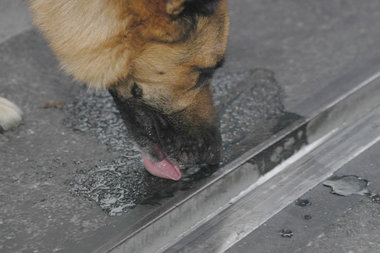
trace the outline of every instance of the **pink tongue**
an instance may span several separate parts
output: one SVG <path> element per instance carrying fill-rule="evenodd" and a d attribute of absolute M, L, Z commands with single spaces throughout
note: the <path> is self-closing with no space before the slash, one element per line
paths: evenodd
<path fill-rule="evenodd" d="M 159 162 L 154 162 L 150 161 L 147 157 L 143 156 L 142 159 L 144 165 L 149 172 L 153 175 L 163 178 L 175 180 L 177 181 L 181 178 L 181 174 L 180 169 L 179 167 L 173 164 L 166 158 L 163 160 Z"/>

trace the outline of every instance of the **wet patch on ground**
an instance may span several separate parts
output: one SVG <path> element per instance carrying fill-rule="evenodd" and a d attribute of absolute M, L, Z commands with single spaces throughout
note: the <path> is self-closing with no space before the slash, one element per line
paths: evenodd
<path fill-rule="evenodd" d="M 380 204 L 380 195 L 378 194 L 368 193 L 367 195 L 373 203 Z"/>
<path fill-rule="evenodd" d="M 380 195 L 375 193 L 371 192 L 368 187 L 370 183 L 368 180 L 362 178 L 355 175 L 346 175 L 340 176 L 334 175 L 328 179 L 322 184 L 331 188 L 331 193 L 342 196 L 349 196 L 354 194 L 366 196 L 372 201 L 372 203 L 380 204 Z"/>
<path fill-rule="evenodd" d="M 310 215 L 304 215 L 304 219 L 307 220 L 311 220 L 312 218 L 312 216 Z"/>
<path fill-rule="evenodd" d="M 307 199 L 302 199 L 300 198 L 296 200 L 295 204 L 298 206 L 303 207 L 310 206 L 311 204 L 311 202 Z"/>
<path fill-rule="evenodd" d="M 369 192 L 368 188 L 369 182 L 368 180 L 360 178 L 360 177 L 353 175 L 349 175 L 339 176 L 335 175 L 323 182 L 323 186 L 327 186 L 331 188 L 331 193 L 343 196 L 349 196 L 353 194 L 364 195 L 368 194 Z"/>
<path fill-rule="evenodd" d="M 120 157 L 110 164 L 100 164 L 94 168 L 84 168 L 78 171 L 77 175 L 70 183 L 73 193 L 95 201 L 104 210 L 110 215 L 115 215 L 132 208 L 139 203 L 146 204 L 157 204 L 161 198 L 166 198 L 171 196 L 178 190 L 191 188 L 191 182 L 175 182 L 150 176 L 143 167 L 139 151 L 127 137 L 127 131 L 110 95 L 105 91 L 89 91 L 83 88 L 78 94 L 74 102 L 65 105 L 64 110 L 66 117 L 64 121 L 64 125 L 76 131 L 86 134 L 90 133 L 96 136 L 99 141 L 107 146 L 110 150 L 120 153 Z M 282 101 L 283 97 L 282 89 L 276 80 L 273 72 L 263 69 L 234 73 L 217 73 L 213 80 L 212 86 L 214 95 L 214 102 L 219 112 L 224 155 L 222 165 L 227 163 L 234 159 L 244 152 L 260 143 L 298 118 L 299 116 L 285 111 Z"/>
<path fill-rule="evenodd" d="M 289 238 L 293 237 L 294 233 L 289 229 L 282 229 L 280 232 L 280 234 L 282 237 Z"/>

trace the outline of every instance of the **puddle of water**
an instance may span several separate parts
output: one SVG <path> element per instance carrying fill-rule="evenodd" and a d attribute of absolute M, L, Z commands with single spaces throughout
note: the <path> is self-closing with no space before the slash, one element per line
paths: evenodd
<path fill-rule="evenodd" d="M 289 229 L 282 229 L 280 232 L 280 234 L 282 237 L 289 238 L 293 237 L 294 233 Z"/>
<path fill-rule="evenodd" d="M 380 195 L 378 194 L 368 193 L 367 195 L 373 203 L 380 204 Z"/>
<path fill-rule="evenodd" d="M 311 202 L 307 199 L 302 199 L 300 198 L 296 200 L 295 204 L 302 207 L 309 206 L 311 205 Z"/>
<path fill-rule="evenodd" d="M 368 180 L 360 178 L 360 177 L 354 175 L 350 175 L 338 176 L 334 175 L 323 182 L 323 185 L 331 188 L 331 193 L 343 196 L 348 196 L 354 194 L 360 195 L 364 195 L 369 194 L 368 185 L 369 184 Z"/>
<path fill-rule="evenodd" d="M 100 164 L 95 168 L 85 168 L 79 171 L 71 183 L 73 193 L 95 201 L 104 210 L 110 215 L 116 215 L 129 209 L 139 204 L 159 204 L 160 200 L 172 196 L 176 191 L 191 188 L 191 182 L 175 182 L 150 176 L 145 170 L 141 162 L 140 152 L 126 136 L 127 131 L 112 98 L 107 91 L 89 92 L 84 88 L 77 96 L 75 102 L 65 105 L 64 110 L 66 117 L 64 124 L 75 131 L 94 134 L 100 142 L 106 145 L 110 150 L 120 153 L 120 157 L 110 164 Z M 282 103 L 283 93 L 281 86 L 277 82 L 273 72 L 263 69 L 229 74 L 217 73 L 214 78 L 212 85 L 215 104 L 219 111 L 224 154 L 222 164 L 226 164 L 244 152 L 265 140 L 276 132 L 300 117 L 298 115 L 286 112 Z"/>
<path fill-rule="evenodd" d="M 283 95 L 282 89 L 276 80 L 273 72 L 263 69 L 259 69 L 248 72 L 245 72 L 237 76 L 233 75 L 229 76 L 223 75 L 216 77 L 213 84 L 215 104 L 219 110 L 223 143 L 224 157 L 224 164 L 236 158 L 244 152 L 262 142 L 271 136 L 279 123 L 288 115 L 285 111 L 282 103 Z M 235 76 L 242 80 L 231 79 Z"/>
<path fill-rule="evenodd" d="M 376 204 L 380 204 L 380 195 L 372 192 L 368 189 L 369 181 L 354 175 L 338 176 L 334 175 L 322 183 L 325 186 L 331 187 L 331 193 L 336 194 L 342 196 L 348 196 L 354 194 L 363 195 L 369 198 L 372 202 Z"/>

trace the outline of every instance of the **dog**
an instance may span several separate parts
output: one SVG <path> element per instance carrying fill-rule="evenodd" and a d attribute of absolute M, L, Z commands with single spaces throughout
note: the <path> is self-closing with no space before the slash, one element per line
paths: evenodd
<path fill-rule="evenodd" d="M 128 133 L 142 152 L 142 160 L 147 170 L 155 176 L 179 181 L 188 171 L 212 172 L 218 167 L 221 155 L 221 140 L 217 112 L 213 105 L 210 83 L 214 72 L 222 64 L 226 48 L 229 25 L 229 20 L 226 0 L 28 0 L 35 24 L 46 38 L 64 70 L 78 81 L 97 89 L 102 88 L 108 89 L 113 98 L 128 129 Z M 0 100 L 0 110 L 7 103 L 15 117 L 5 116 L 7 124 L 1 123 L 6 130 L 20 121 L 20 111 L 14 105 Z"/>

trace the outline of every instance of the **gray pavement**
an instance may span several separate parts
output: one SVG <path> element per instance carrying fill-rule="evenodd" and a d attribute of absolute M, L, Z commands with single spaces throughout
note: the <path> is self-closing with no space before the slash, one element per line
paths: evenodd
<path fill-rule="evenodd" d="M 105 245 L 109 240 L 134 229 L 145 220 L 154 217 L 155 211 L 169 207 L 170 198 L 150 205 L 138 205 L 118 216 L 111 217 L 98 206 L 93 198 L 87 198 L 73 194 L 73 185 L 79 179 L 94 175 L 97 168 L 103 168 L 118 161 L 125 153 L 116 148 L 114 133 L 120 133 L 122 128 L 114 122 L 94 127 L 94 123 L 113 110 L 97 113 L 98 108 L 89 111 L 90 105 L 108 103 L 104 95 L 85 95 L 86 88 L 75 83 L 59 70 L 58 64 L 41 35 L 31 28 L 31 20 L 24 1 L 2 0 L 0 6 L 0 95 L 8 98 L 20 106 L 24 112 L 24 123 L 18 129 L 0 135 L 0 252 L 90 252 Z M 237 123 L 247 128 L 233 137 L 251 132 L 250 145 L 254 146 L 264 141 L 274 133 L 270 131 L 285 111 L 298 113 L 303 116 L 309 116 L 380 69 L 380 53 L 377 49 L 380 42 L 379 31 L 375 25 L 380 22 L 380 2 L 375 0 L 362 2 L 351 0 L 297 1 L 293 0 L 279 1 L 255 1 L 244 0 L 235 2 L 230 1 L 231 19 L 231 31 L 226 64 L 219 72 L 219 86 L 224 84 L 222 80 L 226 79 L 229 89 L 248 76 L 255 68 L 265 68 L 275 73 L 277 81 L 257 90 L 263 106 L 252 107 L 254 112 L 265 108 L 280 108 L 281 113 L 267 117 L 260 115 L 252 121 L 236 118 Z M 131 175 L 136 184 L 129 184 L 140 190 L 127 192 L 141 197 L 169 183 L 153 179 L 136 164 Z M 61 109 L 54 108 L 42 109 L 43 105 L 50 101 L 63 101 L 72 107 Z M 84 132 L 74 124 L 66 124 L 69 117 L 77 117 L 80 123 L 90 124 Z M 260 87 L 254 79 L 243 82 L 249 91 L 253 87 Z M 186 197 L 190 192 L 176 192 L 180 187 L 174 187 L 176 198 Z M 237 103 L 229 107 L 231 113 L 237 113 L 230 108 L 245 108 L 246 104 Z M 226 132 L 233 131 L 232 122 L 226 121 Z M 239 152 L 247 149 L 249 144 L 246 148 L 240 148 L 237 144 L 233 147 Z M 98 128 L 107 129 L 99 135 Z M 104 142 L 103 133 L 109 134 Z M 288 239 L 275 237 L 279 241 Z M 318 206 L 313 199 L 313 206 Z M 298 231 L 294 231 L 297 239 Z"/>
<path fill-rule="evenodd" d="M 27 4 L 25 0 L 1 0 L 0 3 L 0 43 L 32 27 L 32 18 L 30 14 L 27 9 Z"/>
<path fill-rule="evenodd" d="M 343 92 L 348 90 L 367 77 L 378 71 L 380 63 L 378 46 L 380 41 L 380 32 L 376 25 L 380 19 L 380 2 L 375 0 L 364 1 L 346 0 L 324 0 L 318 1 L 308 0 L 304 1 L 292 0 L 279 1 L 275 0 L 242 0 L 238 1 L 228 1 L 231 13 L 231 33 L 228 48 L 226 68 L 233 71 L 248 69 L 254 67 L 265 67 L 275 72 L 279 82 L 284 88 L 286 94 L 285 105 L 288 110 L 303 115 L 308 115 Z"/>

